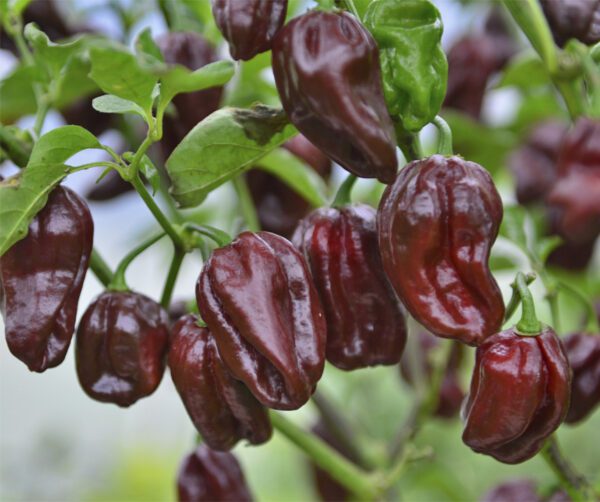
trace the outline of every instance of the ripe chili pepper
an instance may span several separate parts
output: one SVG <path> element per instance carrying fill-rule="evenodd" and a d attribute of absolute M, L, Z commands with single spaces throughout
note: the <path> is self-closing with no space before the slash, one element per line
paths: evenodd
<path fill-rule="evenodd" d="M 212 0 L 212 11 L 217 25 L 224 38 L 228 41 L 232 58 L 236 60 L 249 60 L 258 54 L 270 50 L 272 42 L 275 36 L 282 27 L 286 16 L 288 0 L 246 0 L 241 2 L 237 0 Z"/>
<path fill-rule="evenodd" d="M 153 393 L 158 386 L 163 376 L 169 335 L 169 322 L 167 314 L 158 303 L 143 295 L 131 292 L 105 291 L 88 307 L 81 320 L 76 335 L 76 364 L 78 377 L 83 390 L 92 398 L 99 401 L 113 403 L 123 407 L 130 406 L 138 400 Z"/>
<path fill-rule="evenodd" d="M 574 126 L 565 137 L 560 147 L 558 158 L 558 171 L 560 176 L 564 176 L 578 172 L 596 173 L 600 172 L 600 120 L 583 117 L 578 119 Z"/>
<path fill-rule="evenodd" d="M 200 312 L 216 341 L 222 360 L 235 378 L 244 382 L 257 399 L 266 406 L 278 409 L 297 409 L 308 400 L 323 372 L 325 353 L 326 326 L 324 314 L 304 260 L 290 242 L 279 236 L 266 232 L 244 232 L 230 244 L 214 251 L 204 267 L 197 284 L 196 295 Z"/>
<path fill-rule="evenodd" d="M 504 306 L 500 290 L 489 269 L 488 262 L 490 249 L 497 235 L 502 217 L 502 205 L 500 197 L 489 174 L 480 165 L 458 158 L 435 155 L 426 159 L 412 162 L 402 169 L 393 185 L 388 186 L 380 202 L 377 221 L 380 249 L 385 271 L 401 300 L 414 318 L 435 335 L 458 340 L 475 346 L 501 328 L 504 315 Z"/>
<path fill-rule="evenodd" d="M 571 387 L 571 402 L 565 422 L 572 424 L 582 421 L 600 404 L 600 335 L 585 333 L 574 333 L 564 338 L 564 347 L 573 372 Z"/>
<path fill-rule="evenodd" d="M 178 502 L 252 502 L 252 496 L 248 488 L 241 468 L 235 456 L 228 452 L 216 452 L 204 445 L 202 445 L 184 458 L 180 467 L 177 479 Z"/>
<path fill-rule="evenodd" d="M 301 251 L 310 267 L 315 285 L 324 308 L 327 325 L 326 359 L 340 369 L 349 370 L 378 365 L 391 365 L 399 363 L 406 341 L 406 324 L 402 306 L 385 274 L 379 253 L 376 228 L 376 213 L 374 209 L 361 203 L 341 208 L 320 208 L 300 222 L 292 240 L 297 248 Z"/>
<path fill-rule="evenodd" d="M 289 238 L 292 234 L 299 220 L 310 212 L 310 204 L 301 196 L 272 174 L 254 168 L 246 174 L 249 190 L 255 205 L 261 229 Z M 282 146 L 311 166 L 317 173 L 325 179 L 329 178 L 331 171 L 331 161 L 317 148 L 302 135 L 298 134 Z"/>
<path fill-rule="evenodd" d="M 522 336 L 513 328 L 503 331 L 488 338 L 478 347 L 469 396 L 465 408 L 465 426 L 462 440 L 475 451 L 489 455 L 504 463 L 513 464 L 522 462 L 534 456 L 541 449 L 546 438 L 563 422 L 568 410 L 570 394 L 570 370 L 568 360 L 560 341 L 552 329 L 544 327 L 541 333 L 535 336 Z"/>
<path fill-rule="evenodd" d="M 383 93 L 377 44 L 368 31 L 352 15 L 342 12 L 312 11 L 294 19 L 279 32 L 273 44 L 273 69 L 276 83 L 284 108 L 292 123 L 315 145 L 344 168 L 360 177 L 375 178 L 387 183 L 393 181 L 397 167 L 395 130 L 387 110 Z"/>
<path fill-rule="evenodd" d="M 544 12 L 556 43 L 562 48 L 569 39 L 576 39 L 586 44 L 591 45 L 600 41 L 600 0 L 540 0 Z"/>
<path fill-rule="evenodd" d="M 437 406 L 434 412 L 435 417 L 451 419 L 459 413 L 465 394 L 461 387 L 458 373 L 463 357 L 463 346 L 456 342 L 452 348 L 451 352 L 441 385 Z M 430 383 L 432 375 L 432 352 L 439 344 L 438 339 L 424 330 L 419 330 L 417 335 L 420 351 L 418 360 L 414 360 L 406 351 L 400 362 L 400 372 L 403 378 L 410 386 L 415 387 L 419 378 L 426 378 Z"/>
<path fill-rule="evenodd" d="M 517 501 L 522 502 L 542 502 L 542 500 L 537 493 L 536 483 L 530 479 L 518 479 L 501 483 L 485 493 L 481 499 L 481 502 L 513 502 Z"/>
<path fill-rule="evenodd" d="M 377 42 L 380 54 L 385 98 L 390 114 L 401 122 L 404 130 L 417 132 L 434 118 L 439 111 L 445 96 L 448 70 L 448 66 L 441 42 L 443 28 L 440 12 L 429 0 L 376 0 L 370 3 L 364 18 L 365 25 Z"/>
<path fill-rule="evenodd" d="M 218 109 L 223 91 L 223 87 L 215 87 L 209 89 L 176 95 L 172 102 L 177 113 L 176 118 L 165 113 L 161 145 L 163 155 L 166 159 L 179 143 L 196 124 Z M 166 63 L 183 65 L 191 70 L 196 70 L 218 59 L 214 49 L 210 43 L 198 34 L 191 32 L 172 32 L 159 37 L 156 42 L 162 53 Z"/>
<path fill-rule="evenodd" d="M 59 186 L 50 193 L 46 206 L 32 219 L 27 236 L 11 247 L 0 259 L 0 303 L 5 324 L 5 334 L 9 350 L 28 366 L 31 371 L 42 372 L 61 363 L 65 357 L 73 334 L 79 297 L 88 266 L 93 244 L 93 221 L 87 205 L 79 196 L 66 187 Z"/>
<path fill-rule="evenodd" d="M 168 360 L 172 378 L 190 417 L 207 445 L 214 450 L 229 450 L 240 440 L 246 438 L 251 444 L 260 444 L 271 438 L 272 430 L 267 411 L 252 395 L 243 383 L 234 379 L 225 367 L 218 353 L 217 346 L 208 328 L 198 326 L 199 317 L 189 314 L 181 318 L 173 327 Z"/>

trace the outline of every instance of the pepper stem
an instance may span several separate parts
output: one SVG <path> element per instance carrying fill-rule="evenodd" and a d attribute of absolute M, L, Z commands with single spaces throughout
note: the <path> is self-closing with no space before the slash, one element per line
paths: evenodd
<path fill-rule="evenodd" d="M 141 244 L 134 249 L 120 262 L 108 287 L 109 290 L 118 291 L 126 291 L 129 289 L 126 282 L 125 277 L 126 270 L 133 260 L 140 254 L 164 236 L 167 234 L 165 232 L 161 232 Z"/>
<path fill-rule="evenodd" d="M 436 115 L 432 122 L 435 126 L 437 128 L 439 137 L 438 144 L 437 153 L 446 156 L 453 156 L 453 141 L 452 132 L 450 127 L 446 121 L 440 116 Z"/>
<path fill-rule="evenodd" d="M 351 203 L 351 192 L 354 185 L 357 179 L 356 175 L 349 174 L 345 180 L 340 186 L 332 203 L 331 206 L 335 208 L 340 208 L 347 205 Z"/>
<path fill-rule="evenodd" d="M 526 277 L 522 272 L 518 272 L 515 281 L 514 285 L 521 299 L 522 311 L 522 316 L 516 327 L 520 334 L 527 336 L 534 336 L 540 333 L 542 326 L 536 316 L 533 297 L 528 287 Z"/>
<path fill-rule="evenodd" d="M 521 302 L 521 297 L 518 291 L 516 286 L 516 282 L 511 283 L 512 290 L 512 294 L 508 304 L 506 307 L 504 322 L 507 322 L 512 316 Z M 530 285 L 537 277 L 535 273 L 531 272 L 525 275 L 525 281 L 527 285 Z"/>
<path fill-rule="evenodd" d="M 188 222 L 183 225 L 184 228 L 189 229 L 209 238 L 214 242 L 220 247 L 223 247 L 229 244 L 232 240 L 231 236 L 224 231 L 214 227 L 206 225 L 201 225 Z"/>
<path fill-rule="evenodd" d="M 99 253 L 96 248 L 93 248 L 90 259 L 90 268 L 102 285 L 106 287 L 113 279 L 114 274 L 106 262 Z"/>

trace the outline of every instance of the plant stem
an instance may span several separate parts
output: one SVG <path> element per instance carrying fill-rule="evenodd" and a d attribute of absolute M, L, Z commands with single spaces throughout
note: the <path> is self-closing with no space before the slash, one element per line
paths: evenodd
<path fill-rule="evenodd" d="M 407 162 L 409 162 L 421 159 L 423 155 L 418 134 L 410 133 L 405 130 L 399 122 L 395 122 L 395 129 L 397 142 Z"/>
<path fill-rule="evenodd" d="M 99 281 L 106 287 L 112 281 L 113 277 L 113 272 L 105 261 L 98 252 L 96 248 L 93 248 L 90 259 L 90 268 Z"/>
<path fill-rule="evenodd" d="M 206 236 L 214 242 L 220 247 L 223 247 L 229 244 L 232 240 L 230 235 L 223 231 L 219 229 L 206 225 L 201 225 L 190 222 L 184 223 L 184 228 L 193 230 L 201 235 Z"/>
<path fill-rule="evenodd" d="M 504 322 L 507 322 L 512 316 L 518 307 L 521 301 L 520 295 L 516 285 L 516 280 L 511 285 L 512 290 L 512 294 L 506 309 L 505 313 Z M 527 285 L 530 285 L 537 277 L 535 273 L 529 273 L 525 275 L 525 281 Z"/>
<path fill-rule="evenodd" d="M 35 122 L 33 127 L 33 131 L 36 138 L 39 138 L 48 112 L 50 108 L 50 106 L 47 100 L 44 96 L 40 96 L 36 113 Z"/>
<path fill-rule="evenodd" d="M 171 302 L 172 295 L 179 272 L 182 263 L 186 253 L 182 249 L 175 248 L 174 253 L 168 273 L 166 281 L 164 285 L 160 303 L 164 309 L 168 309 Z"/>
<path fill-rule="evenodd" d="M 270 416 L 274 428 L 305 452 L 317 466 L 325 470 L 335 479 L 353 493 L 359 500 L 375 500 L 378 491 L 368 474 L 353 464 L 321 440 L 302 429 L 286 418 L 281 413 L 270 411 Z"/>
<path fill-rule="evenodd" d="M 533 297 L 528 287 L 525 276 L 522 272 L 518 272 L 515 281 L 515 286 L 521 299 L 522 316 L 516 327 L 519 332 L 524 335 L 536 335 L 540 333 L 541 329 L 541 325 L 536 316 Z"/>
<path fill-rule="evenodd" d="M 336 208 L 340 208 L 347 205 L 351 203 L 351 195 L 352 189 L 357 179 L 356 175 L 349 174 L 342 184 L 340 186 L 331 205 L 332 207 Z"/>
<path fill-rule="evenodd" d="M 449 156 L 453 155 L 453 143 L 452 132 L 450 127 L 447 123 L 441 116 L 438 115 L 434 118 L 433 123 L 437 128 L 439 137 L 437 153 L 445 156 Z"/>
<path fill-rule="evenodd" d="M 245 219 L 248 230 L 252 232 L 256 232 L 260 231 L 260 225 L 257 213 L 253 202 L 245 179 L 242 174 L 233 179 L 233 184 L 237 194 L 241 209 Z"/>
<path fill-rule="evenodd" d="M 591 301 L 578 290 L 568 284 L 563 282 L 558 282 L 558 288 L 567 292 L 581 304 L 585 310 L 586 314 L 586 329 L 592 332 L 600 333 L 600 322 L 598 319 L 594 306 Z"/>

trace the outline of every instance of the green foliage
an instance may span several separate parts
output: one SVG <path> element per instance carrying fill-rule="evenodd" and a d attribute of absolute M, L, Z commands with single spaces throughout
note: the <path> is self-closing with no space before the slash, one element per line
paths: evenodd
<path fill-rule="evenodd" d="M 145 112 L 142 108 L 132 101 L 118 97 L 114 95 L 106 94 L 93 99 L 92 105 L 95 110 L 104 113 L 126 114 L 133 113 L 137 114 L 144 118 L 145 116 Z"/>

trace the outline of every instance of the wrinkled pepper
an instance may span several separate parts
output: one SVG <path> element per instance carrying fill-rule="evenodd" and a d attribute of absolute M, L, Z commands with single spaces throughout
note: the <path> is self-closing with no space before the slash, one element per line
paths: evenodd
<path fill-rule="evenodd" d="M 545 15 L 552 32 L 552 34 L 558 46 L 563 47 L 569 39 L 576 39 L 588 45 L 594 44 L 600 41 L 600 0 L 540 0 Z"/>
<path fill-rule="evenodd" d="M 169 320 L 167 314 L 157 302 L 143 295 L 131 292 L 105 291 L 88 308 L 82 318 L 78 327 L 76 339 L 76 366 L 80 385 L 90 397 L 99 401 L 113 403 L 123 407 L 130 406 L 138 400 L 153 393 L 158 386 L 164 373 L 169 335 Z"/>
<path fill-rule="evenodd" d="M 488 262 L 491 247 L 497 236 L 503 212 L 501 200 L 490 176 L 481 166 L 458 157 L 445 158 L 439 154 L 425 159 L 412 162 L 402 169 L 393 185 L 387 186 L 380 203 L 377 222 L 380 248 L 385 271 L 401 300 L 414 318 L 435 335 L 453 339 L 475 346 L 500 329 L 504 315 L 504 304 L 500 290 L 489 269 Z"/>
<path fill-rule="evenodd" d="M 374 0 L 369 6 L 364 18 L 365 25 L 375 39 L 379 48 L 385 99 L 391 116 L 399 120 L 406 131 L 417 132 L 434 118 L 439 111 L 445 96 L 448 72 L 448 65 L 441 43 L 443 28 L 441 16 L 435 5 L 428 0 Z"/>
<path fill-rule="evenodd" d="M 325 355 L 326 327 L 324 314 L 306 264 L 302 257 L 288 240 L 268 232 L 244 232 L 230 244 L 213 252 L 203 269 L 197 284 L 196 293 L 199 310 L 214 337 L 223 362 L 235 378 L 242 381 L 263 405 L 282 410 L 297 409 L 307 402 L 323 372 Z"/>
<path fill-rule="evenodd" d="M 65 187 L 59 186 L 50 193 L 46 205 L 34 218 L 30 224 L 27 236 L 12 246 L 0 259 L 0 304 L 5 325 L 5 333 L 7 344 L 13 355 L 25 363 L 31 371 L 42 372 L 61 363 L 64 359 L 73 336 L 79 297 L 88 266 L 93 244 L 93 220 L 86 204 L 77 194 Z"/>
<path fill-rule="evenodd" d="M 539 452 L 548 436 L 554 432 L 564 420 L 568 411 L 570 395 L 570 370 L 568 361 L 561 342 L 551 328 L 543 327 L 541 332 L 534 336 L 523 336 L 514 328 L 503 331 L 486 339 L 477 349 L 470 391 L 464 410 L 465 422 L 463 441 L 476 452 L 491 456 L 503 463 L 514 464 L 525 461 Z"/>
<path fill-rule="evenodd" d="M 234 455 L 228 452 L 213 451 L 205 445 L 200 445 L 197 449 L 184 458 L 179 469 L 177 480 L 178 502 L 249 502 L 253 500 L 239 463 Z"/>
<path fill-rule="evenodd" d="M 258 54 L 271 50 L 271 45 L 275 36 L 282 27 L 286 16 L 288 0 L 211 0 L 213 16 L 218 27 L 223 36 L 228 42 L 232 58 L 236 60 L 249 60 Z"/>
<path fill-rule="evenodd" d="M 376 213 L 374 209 L 361 203 L 340 208 L 321 208 L 313 212 L 299 223 L 292 240 L 296 247 L 301 251 L 310 267 L 313 279 L 324 309 L 327 322 L 327 338 L 326 359 L 340 369 L 349 370 L 379 365 L 391 365 L 399 363 L 406 341 L 406 324 L 402 306 L 385 274 L 379 253 L 376 228 Z"/>
<path fill-rule="evenodd" d="M 574 126 L 566 135 L 561 145 L 558 157 L 558 171 L 560 176 L 564 176 L 575 173 L 582 172 L 600 173 L 600 120 L 584 117 L 578 119 Z"/>
<path fill-rule="evenodd" d="M 240 439 L 246 439 L 253 444 L 263 443 L 271 437 L 272 430 L 266 409 L 255 399 L 242 382 L 234 379 L 225 367 L 218 352 L 216 344 L 208 328 L 198 326 L 199 318 L 191 313 L 180 319 L 173 327 L 168 362 L 173 381 L 190 417 L 207 445 L 214 450 L 230 450 Z"/>
<path fill-rule="evenodd" d="M 316 146 L 347 170 L 360 177 L 376 178 L 385 183 L 393 182 L 397 167 L 395 130 L 386 107 L 383 93 L 377 45 L 370 33 L 351 15 L 344 12 L 327 12 L 316 10 L 295 18 L 280 31 L 273 44 L 272 63 L 276 84 L 284 109 L 292 123 Z"/>
<path fill-rule="evenodd" d="M 567 336 L 563 341 L 566 353 L 573 372 L 571 388 L 571 398 L 570 407 L 565 422 L 572 424 L 579 422 L 587 418 L 600 403 L 600 335 L 587 333 L 575 333 Z"/>

